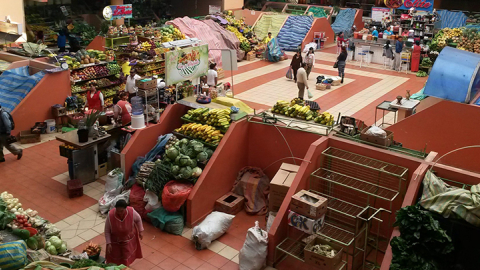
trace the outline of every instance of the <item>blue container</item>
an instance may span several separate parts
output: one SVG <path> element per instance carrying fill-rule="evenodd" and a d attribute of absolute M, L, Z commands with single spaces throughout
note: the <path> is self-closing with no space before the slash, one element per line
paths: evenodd
<path fill-rule="evenodd" d="M 141 115 L 144 113 L 142 101 L 142 98 L 138 96 L 136 96 L 131 99 L 132 111 L 132 115 Z"/>
<path fill-rule="evenodd" d="M 480 55 L 478 54 L 457 49 L 450 47 L 445 47 L 438 56 L 433 66 L 426 84 L 424 92 L 425 95 L 463 103 L 469 103 L 475 96 L 477 91 L 480 87 Z"/>

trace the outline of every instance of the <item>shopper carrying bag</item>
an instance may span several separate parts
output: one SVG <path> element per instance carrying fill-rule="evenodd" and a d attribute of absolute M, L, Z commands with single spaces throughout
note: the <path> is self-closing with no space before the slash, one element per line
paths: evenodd
<path fill-rule="evenodd" d="M 305 69 L 306 65 L 305 63 L 301 63 L 301 67 L 298 69 L 297 74 L 297 86 L 299 90 L 298 95 L 299 98 L 303 100 L 305 89 L 306 87 L 308 94 L 308 98 L 314 97 L 313 96 L 308 90 L 309 88 L 308 83 L 307 74 Z"/>
<path fill-rule="evenodd" d="M 286 74 L 286 78 L 291 80 L 292 78 L 293 80 L 293 72 L 291 67 L 289 67 Z"/>

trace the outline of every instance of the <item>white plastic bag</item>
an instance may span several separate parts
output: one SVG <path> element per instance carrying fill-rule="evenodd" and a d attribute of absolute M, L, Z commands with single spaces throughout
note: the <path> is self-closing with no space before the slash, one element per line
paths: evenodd
<path fill-rule="evenodd" d="M 311 47 L 312 48 L 313 48 L 315 51 L 317 47 L 317 43 L 313 42 L 310 43 L 306 44 L 303 50 L 304 53 L 307 53 Z"/>
<path fill-rule="evenodd" d="M 117 201 L 121 199 L 125 200 L 128 204 L 129 200 L 130 190 L 124 192 L 120 194 L 120 191 L 121 193 L 123 187 L 120 187 L 116 189 L 109 192 L 106 192 L 99 200 L 99 210 L 101 214 L 107 214 L 110 210 L 114 208 Z"/>
<path fill-rule="evenodd" d="M 262 269 L 266 264 L 266 260 L 268 252 L 267 250 L 268 246 L 268 236 L 267 232 L 261 229 L 259 225 L 258 221 L 256 221 L 255 226 L 249 229 L 247 233 L 246 239 L 242 248 L 239 254 L 239 270 L 258 270 Z"/>
<path fill-rule="evenodd" d="M 118 187 L 122 186 L 123 178 L 123 174 L 121 170 L 122 169 L 117 168 L 109 172 L 107 175 L 105 186 L 105 192 L 108 192 L 118 188 Z"/>
<path fill-rule="evenodd" d="M 162 206 L 160 201 L 159 200 L 157 195 L 151 191 L 147 190 L 143 199 L 143 201 L 147 202 L 147 204 L 145 208 L 148 212 L 150 212 Z"/>
<path fill-rule="evenodd" d="M 366 132 L 367 135 L 369 135 L 382 138 L 386 138 L 387 134 L 384 130 L 379 127 L 375 126 L 371 126 Z"/>
<path fill-rule="evenodd" d="M 194 227 L 193 230 L 192 237 L 198 250 L 207 248 L 214 240 L 218 238 L 226 232 L 230 226 L 235 216 L 231 215 L 221 212 L 214 211 L 205 218 L 199 225 Z"/>
<path fill-rule="evenodd" d="M 266 226 L 266 231 L 269 232 L 271 225 L 272 225 L 275 218 L 277 214 L 277 212 L 276 212 L 270 211 L 272 212 L 269 212 L 267 221 Z"/>

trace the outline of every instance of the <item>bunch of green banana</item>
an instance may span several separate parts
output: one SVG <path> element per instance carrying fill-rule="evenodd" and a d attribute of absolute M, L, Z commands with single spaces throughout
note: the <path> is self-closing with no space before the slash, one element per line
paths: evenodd
<path fill-rule="evenodd" d="M 327 112 L 324 112 L 318 116 L 314 119 L 314 122 L 324 125 L 331 126 L 333 126 L 334 122 L 334 116 Z"/>
<path fill-rule="evenodd" d="M 184 118 L 193 121 L 225 129 L 228 129 L 230 125 L 231 119 L 230 117 L 231 111 L 230 109 L 214 109 L 210 110 L 207 108 L 200 108 L 196 109 L 188 110 L 187 114 L 182 117 Z"/>
<path fill-rule="evenodd" d="M 280 100 L 272 107 L 272 112 L 285 115 L 286 116 L 299 118 L 308 121 L 313 120 L 316 116 L 316 112 L 310 110 L 310 107 L 305 105 L 300 105 L 293 101 L 293 99 L 291 103 L 281 100 Z"/>

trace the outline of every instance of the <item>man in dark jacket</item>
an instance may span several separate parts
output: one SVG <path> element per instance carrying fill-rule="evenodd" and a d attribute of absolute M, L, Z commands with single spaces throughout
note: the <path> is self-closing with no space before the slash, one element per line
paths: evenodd
<path fill-rule="evenodd" d="M 0 106 L 0 162 L 5 162 L 4 154 L 3 153 L 3 149 L 4 147 L 8 150 L 13 154 L 16 155 L 18 160 L 21 159 L 21 158 L 23 154 L 23 150 L 17 148 L 11 144 L 8 144 L 7 141 L 11 135 L 12 128 L 12 124 L 9 117 L 8 113 L 2 109 L 1 104 Z"/>

